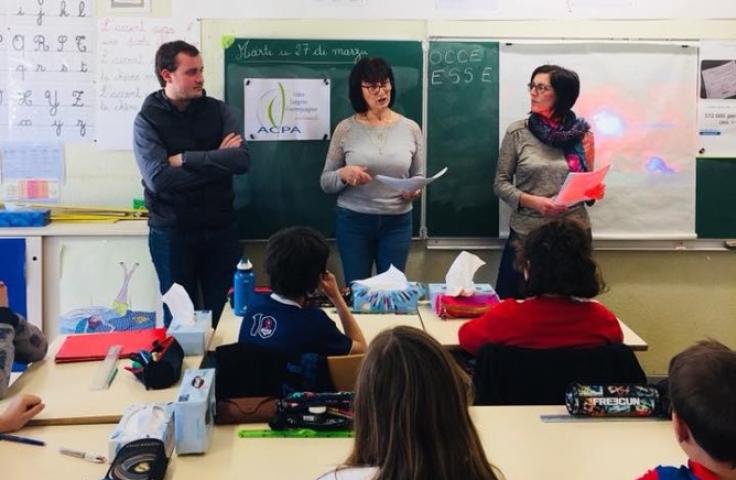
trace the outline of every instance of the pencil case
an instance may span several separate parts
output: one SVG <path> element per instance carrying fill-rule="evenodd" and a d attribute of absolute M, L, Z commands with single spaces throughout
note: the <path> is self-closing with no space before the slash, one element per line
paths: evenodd
<path fill-rule="evenodd" d="M 609 384 L 585 385 L 578 383 L 574 383 L 568 386 L 565 396 L 565 405 L 570 414 L 576 416 L 591 416 L 600 417 L 604 416 L 621 417 L 642 417 L 659 416 L 662 412 L 660 397 L 658 390 L 653 386 L 641 384 Z"/>
<path fill-rule="evenodd" d="M 373 290 L 354 281 L 351 286 L 352 294 L 352 310 L 357 313 L 414 313 L 417 309 L 417 302 L 424 294 L 424 288 L 419 284 L 411 281 L 405 289 L 387 290 Z"/>
<path fill-rule="evenodd" d="M 125 367 L 130 371 L 145 385 L 146 389 L 165 389 L 177 383 L 181 376 L 184 352 L 178 341 L 173 337 L 167 337 L 161 341 L 155 340 L 150 351 L 143 350 L 130 356 L 130 359 L 134 361 L 134 367 Z"/>

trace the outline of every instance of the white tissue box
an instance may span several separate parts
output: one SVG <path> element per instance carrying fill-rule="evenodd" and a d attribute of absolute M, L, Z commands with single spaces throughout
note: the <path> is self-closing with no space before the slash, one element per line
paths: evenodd
<path fill-rule="evenodd" d="M 212 322 L 212 312 L 208 310 L 194 311 L 194 322 L 190 324 L 184 324 L 178 319 L 173 319 L 168 329 L 167 333 L 175 338 L 182 347 L 185 355 L 202 355 L 205 353 L 207 340 L 210 334 Z"/>
<path fill-rule="evenodd" d="M 187 369 L 184 374 L 174 407 L 175 415 L 175 433 L 177 454 L 204 453 L 208 450 L 213 427 L 213 422 L 215 411 L 215 369 Z"/>
<path fill-rule="evenodd" d="M 151 403 L 147 404 L 133 404 L 126 408 L 120 421 L 111 434 L 108 443 L 108 459 L 111 464 L 117 453 L 123 446 L 132 441 L 145 438 L 152 438 L 159 439 L 164 443 L 167 457 L 171 456 L 174 446 L 174 408 L 172 403 Z"/>

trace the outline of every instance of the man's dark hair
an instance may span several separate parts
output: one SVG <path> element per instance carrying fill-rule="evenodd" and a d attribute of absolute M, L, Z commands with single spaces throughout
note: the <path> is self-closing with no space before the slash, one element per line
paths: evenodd
<path fill-rule="evenodd" d="M 688 428 L 694 439 L 713 459 L 730 464 L 732 468 L 736 468 L 736 352 L 713 339 L 699 342 L 675 356 L 671 361 L 669 367 L 669 386 L 672 408 L 677 415 Z"/>
<path fill-rule="evenodd" d="M 389 108 L 393 106 L 397 94 L 393 71 L 389 64 L 383 58 L 373 57 L 364 57 L 357 62 L 352 69 L 349 76 L 349 97 L 353 108 L 356 113 L 364 113 L 369 109 L 363 95 L 362 83 L 378 84 L 389 81 L 392 87 L 390 93 Z"/>
<path fill-rule="evenodd" d="M 593 298 L 601 292 L 604 286 L 599 274 L 597 265 L 592 257 L 592 242 L 590 234 L 578 221 L 563 218 L 554 220 L 535 229 L 528 234 L 519 250 L 517 264 L 520 269 L 526 268 L 528 276 L 523 289 L 527 296 L 534 296 L 548 294 L 586 298 Z"/>
<path fill-rule="evenodd" d="M 298 298 L 316 290 L 319 285 L 322 274 L 326 271 L 327 261 L 330 252 L 328 244 L 322 234 L 312 228 L 298 226 L 284 229 L 274 234 L 267 243 L 265 263 L 266 271 L 270 278 L 270 284 L 273 291 L 278 294 L 291 298 Z"/>
<path fill-rule="evenodd" d="M 161 75 L 161 71 L 165 69 L 171 72 L 175 71 L 178 66 L 176 60 L 176 56 L 180 53 L 184 53 L 189 56 L 194 57 L 198 56 L 200 53 L 196 47 L 182 40 L 177 40 L 162 44 L 158 49 L 155 56 L 155 73 L 161 87 L 165 87 L 165 81 Z"/>
<path fill-rule="evenodd" d="M 556 100 L 553 109 L 553 117 L 562 118 L 571 110 L 579 95 L 580 89 L 580 82 L 577 73 L 557 65 L 543 65 L 536 68 L 533 72 L 531 78 L 531 83 L 537 74 L 548 74 L 550 78 L 550 83 L 554 91 Z"/>

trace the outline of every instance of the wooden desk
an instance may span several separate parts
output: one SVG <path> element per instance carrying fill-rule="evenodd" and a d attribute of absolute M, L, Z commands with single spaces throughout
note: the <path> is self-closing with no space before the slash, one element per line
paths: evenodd
<path fill-rule="evenodd" d="M 411 326 L 423 330 L 422 322 L 418 314 L 354 314 L 365 338 L 368 343 L 383 330 L 401 325 Z M 237 342 L 241 324 L 242 317 L 235 316 L 230 308 L 226 306 L 210 343 L 209 350 L 213 350 L 222 345 Z M 325 312 L 337 325 L 338 329 L 343 330 L 335 308 L 324 308 Z"/>
<path fill-rule="evenodd" d="M 659 464 L 678 465 L 687 461 L 675 440 L 670 422 L 653 420 L 590 420 L 547 423 L 541 421 L 540 414 L 564 414 L 564 407 L 544 406 L 523 407 L 471 407 L 471 413 L 490 461 L 499 467 L 508 480 L 551 478 L 615 480 L 636 478 L 647 470 Z M 173 456 L 166 479 L 187 480 L 201 480 L 205 478 L 240 479 L 244 477 L 284 479 L 313 479 L 337 465 L 346 458 L 352 447 L 352 439 L 281 439 L 265 438 L 239 439 L 236 432 L 241 428 L 264 428 L 264 424 L 249 426 L 216 426 L 209 452 L 205 455 Z M 19 434 L 45 440 L 48 446 L 39 447 L 3 442 L 0 449 L 0 462 L 3 466 L 3 478 L 56 478 L 60 479 L 101 478 L 107 467 L 60 455 L 57 450 L 61 446 L 97 453 L 106 453 L 106 441 L 112 429 L 112 425 L 33 427 L 22 430 Z"/>
<path fill-rule="evenodd" d="M 90 390 L 90 386 L 101 361 L 55 364 L 54 357 L 66 336 L 60 336 L 49 346 L 49 352 L 44 360 L 33 364 L 29 368 L 10 388 L 8 398 L 0 402 L 0 411 L 4 409 L 10 398 L 19 393 L 35 394 L 40 396 L 46 404 L 45 408 L 33 422 L 40 423 L 62 423 L 74 421 L 78 423 L 116 423 L 127 406 L 133 403 L 146 402 L 173 402 L 179 387 L 178 383 L 170 388 L 161 390 L 148 390 L 129 372 L 122 367 L 131 364 L 127 359 L 119 361 L 117 374 L 109 389 L 97 391 Z M 198 368 L 201 362 L 202 356 L 189 356 L 184 359 L 183 369 L 190 368 Z"/>
<path fill-rule="evenodd" d="M 460 326 L 468 319 L 454 319 L 444 320 L 434 313 L 432 309 L 428 304 L 418 306 L 418 312 L 425 330 L 443 345 L 449 347 L 459 347 L 458 332 Z M 627 345 L 634 351 L 646 351 L 648 348 L 648 344 L 624 323 L 619 318 L 619 323 L 623 332 L 624 339 L 623 343 Z"/>

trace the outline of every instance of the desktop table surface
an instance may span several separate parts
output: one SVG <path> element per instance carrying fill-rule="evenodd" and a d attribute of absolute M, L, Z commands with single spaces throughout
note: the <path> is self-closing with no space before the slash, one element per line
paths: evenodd
<path fill-rule="evenodd" d="M 131 363 L 128 359 L 121 359 L 118 363 L 118 371 L 109 389 L 94 391 L 90 389 L 94 376 L 103 361 L 78 362 L 56 364 L 54 358 L 66 336 L 60 336 L 53 341 L 44 360 L 33 363 L 24 374 L 13 383 L 5 400 L 0 401 L 0 412 L 4 409 L 10 397 L 20 393 L 40 395 L 46 405 L 45 409 L 32 421 L 36 423 L 62 423 L 66 422 L 83 423 L 102 423 L 117 422 L 127 406 L 134 403 L 161 402 L 169 402 L 174 401 L 179 388 L 179 382 L 173 386 L 163 390 L 146 390 L 144 385 L 131 373 L 123 368 Z M 201 363 L 202 356 L 189 356 L 184 358 L 183 369 L 198 368 Z"/>
<path fill-rule="evenodd" d="M 544 422 L 539 416 L 543 414 L 564 414 L 563 406 L 511 407 L 471 407 L 471 413 L 489 460 L 500 469 L 507 480 L 553 478 L 615 480 L 636 478 L 658 464 L 678 465 L 687 461 L 677 443 L 669 421 L 642 419 L 591 419 Z M 254 438 L 240 439 L 236 433 L 242 428 L 266 428 L 263 424 L 236 426 L 215 426 L 209 451 L 203 455 L 173 456 L 166 478 L 180 480 L 261 478 L 274 479 L 312 479 L 332 469 L 346 458 L 352 447 L 352 439 L 336 438 Z M 108 437 L 113 425 L 35 426 L 26 428 L 18 434 L 47 441 L 46 448 L 3 441 L 0 447 L 0 463 L 3 467 L 3 478 L 99 479 L 104 475 L 108 465 L 93 464 L 76 458 L 59 455 L 58 450 L 61 446 L 106 455 Z"/>
<path fill-rule="evenodd" d="M 449 347 L 459 347 L 458 332 L 460 326 L 469 319 L 442 319 L 436 314 L 428 304 L 419 304 L 418 311 L 425 331 L 436 339 L 443 345 Z M 646 351 L 648 348 L 648 344 L 628 326 L 619 319 L 619 323 L 623 332 L 624 339 L 623 343 L 627 345 L 634 351 Z"/>

